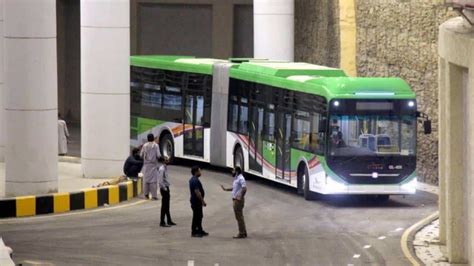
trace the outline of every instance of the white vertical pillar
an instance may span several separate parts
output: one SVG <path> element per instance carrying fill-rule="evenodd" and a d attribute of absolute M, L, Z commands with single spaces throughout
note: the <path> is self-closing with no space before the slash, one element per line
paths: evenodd
<path fill-rule="evenodd" d="M 129 86 L 130 78 L 129 57 L 130 53 L 129 12 L 129 0 L 81 0 L 81 139 L 82 169 L 85 177 L 110 177 L 122 174 L 123 163 L 129 153 L 130 131 L 130 99 Z"/>
<path fill-rule="evenodd" d="M 0 162 L 4 162 L 5 148 L 5 131 L 4 108 L 4 103 L 5 99 L 4 92 L 4 75 L 3 73 L 4 69 L 3 65 L 4 59 L 4 43 L 3 39 L 4 27 L 4 20 L 3 13 L 4 5 L 3 0 L 0 0 L 0 34 L 1 38 L 0 43 Z M 2 182 L 0 185 L 3 186 L 5 185 Z"/>
<path fill-rule="evenodd" d="M 254 0 L 254 58 L 265 58 L 275 60 L 281 60 L 294 61 L 294 0 Z"/>
<path fill-rule="evenodd" d="M 13 196 L 46 193 L 57 191 L 57 163 L 58 141 L 57 108 L 57 70 L 56 47 L 56 0 L 5 0 L 4 25 L 5 67 L 5 115 L 7 139 L 6 144 L 6 196 Z"/>

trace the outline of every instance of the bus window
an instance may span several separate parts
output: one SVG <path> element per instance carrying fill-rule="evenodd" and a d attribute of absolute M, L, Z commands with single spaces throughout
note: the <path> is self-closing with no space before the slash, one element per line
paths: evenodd
<path fill-rule="evenodd" d="M 247 134 L 248 132 L 248 99 L 242 97 L 241 100 L 239 122 L 239 133 L 243 134 Z"/>
<path fill-rule="evenodd" d="M 293 125 L 294 130 L 293 147 L 297 149 L 304 150 L 309 150 L 310 148 L 310 126 L 309 113 L 307 112 L 297 111 L 295 115 L 295 117 Z"/>
<path fill-rule="evenodd" d="M 265 113 L 265 117 L 264 132 L 263 138 L 268 141 L 273 141 L 275 140 L 274 133 L 275 127 L 274 129 L 275 123 L 275 116 L 273 110 L 271 111 L 267 110 Z"/>
<path fill-rule="evenodd" d="M 228 120 L 228 130 L 233 132 L 237 132 L 238 130 L 238 108 L 239 108 L 237 100 L 237 96 L 231 96 L 229 103 Z"/>
<path fill-rule="evenodd" d="M 182 102 L 182 96 L 179 94 L 171 94 L 165 93 L 163 99 L 163 107 L 164 109 L 180 111 L 181 110 Z"/>

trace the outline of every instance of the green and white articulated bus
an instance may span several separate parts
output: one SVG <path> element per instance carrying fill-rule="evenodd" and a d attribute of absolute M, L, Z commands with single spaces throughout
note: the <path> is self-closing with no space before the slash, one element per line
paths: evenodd
<path fill-rule="evenodd" d="M 146 141 L 147 133 L 153 133 L 157 138 L 163 154 L 171 158 L 184 158 L 204 162 L 223 167 L 241 166 L 247 173 L 294 187 L 308 199 L 321 194 L 373 194 L 387 200 L 390 194 L 413 194 L 416 190 L 416 164 L 417 108 L 415 95 L 406 82 L 398 78 L 348 78 L 342 70 L 304 63 L 281 62 L 247 59 L 223 60 L 176 56 L 131 56 L 131 146 L 140 146 Z M 425 131 L 430 131 L 430 121 L 425 121 Z"/>

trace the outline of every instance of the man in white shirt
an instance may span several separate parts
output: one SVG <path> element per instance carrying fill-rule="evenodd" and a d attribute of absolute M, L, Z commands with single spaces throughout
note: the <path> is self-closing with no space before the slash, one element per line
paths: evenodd
<path fill-rule="evenodd" d="M 170 183 L 168 177 L 168 173 L 167 166 L 169 163 L 169 159 L 165 156 L 161 156 L 158 161 L 161 165 L 158 171 L 158 182 L 160 190 L 162 197 L 162 201 L 160 221 L 160 227 L 167 227 L 177 225 L 172 220 L 170 214 Z M 165 216 L 167 220 L 167 223 L 165 223 Z"/>
<path fill-rule="evenodd" d="M 231 191 L 232 193 L 233 207 L 236 219 L 238 223 L 239 234 L 233 238 L 239 239 L 247 237 L 247 233 L 243 214 L 243 210 L 245 202 L 245 196 L 247 189 L 245 178 L 243 176 L 241 168 L 237 165 L 233 170 L 233 176 L 234 176 L 232 188 L 225 188 L 222 184 L 221 187 L 224 191 Z"/>

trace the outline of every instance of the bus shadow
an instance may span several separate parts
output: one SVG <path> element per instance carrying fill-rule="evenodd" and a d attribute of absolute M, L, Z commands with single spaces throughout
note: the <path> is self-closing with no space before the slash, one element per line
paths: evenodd
<path fill-rule="evenodd" d="M 419 194 L 406 197 L 399 195 L 393 195 L 387 200 L 381 200 L 372 195 L 319 195 L 308 201 L 304 199 L 303 195 L 299 195 L 296 188 L 287 186 L 287 185 L 263 178 L 250 174 L 245 174 L 245 178 L 249 181 L 266 186 L 271 189 L 276 189 L 279 193 L 283 193 L 290 196 L 300 197 L 301 201 L 305 201 L 311 203 L 318 204 L 329 207 L 345 208 L 349 207 L 354 208 L 369 208 L 373 207 L 384 208 L 412 208 L 432 204 L 433 200 L 430 196 L 424 195 L 420 196 Z M 217 172 L 230 174 L 231 170 L 225 167 L 219 167 L 211 165 L 208 163 L 194 161 L 180 158 L 174 162 L 174 165 L 187 167 L 191 167 L 197 165 L 206 170 Z"/>

